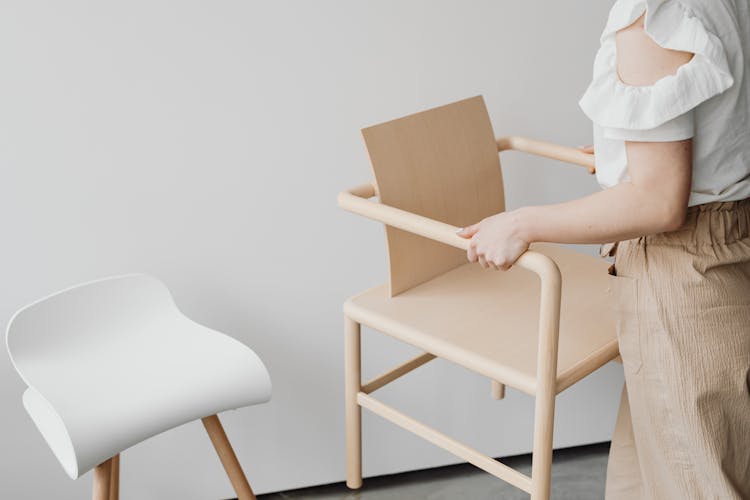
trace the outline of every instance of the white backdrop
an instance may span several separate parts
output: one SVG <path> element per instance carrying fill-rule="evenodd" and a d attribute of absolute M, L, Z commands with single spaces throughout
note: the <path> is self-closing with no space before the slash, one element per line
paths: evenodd
<path fill-rule="evenodd" d="M 334 199 L 338 190 L 370 179 L 369 164 L 358 131 L 362 127 L 477 94 L 484 94 L 497 134 L 522 134 L 573 145 L 591 142 L 590 125 L 576 104 L 587 83 L 609 2 L 476 0 L 472 1 L 195 1 L 63 2 L 26 0 L 0 3 L 0 324 L 5 324 L 14 310 L 35 298 L 71 284 L 113 274 L 144 271 L 165 280 L 186 315 L 248 343 L 264 359 L 272 375 L 275 396 L 269 404 L 225 414 L 225 426 L 254 487 L 259 493 L 344 480 L 342 327 L 341 304 L 347 296 L 386 279 L 386 259 L 383 227 L 338 210 Z M 533 400 L 511 389 L 503 402 L 490 399 L 488 380 L 438 360 L 382 391 L 384 400 L 495 456 L 528 452 L 531 447 Z M 200 423 L 191 423 L 128 450 L 122 457 L 122 498 L 219 499 L 233 494 Z M 89 496 L 90 474 L 74 483 L 67 478 L 20 405 L 23 386 L 4 354 L 0 358 L 0 497 L 77 499 Z M 622 382 L 621 366 L 612 363 L 558 398 L 556 447 L 609 440 Z M 510 153 L 504 161 L 508 207 L 568 200 L 597 190 L 596 180 L 581 169 Z M 365 412 L 364 474 L 377 475 L 456 462 L 454 457 Z M 414 351 L 365 329 L 365 376 L 373 375 Z"/>

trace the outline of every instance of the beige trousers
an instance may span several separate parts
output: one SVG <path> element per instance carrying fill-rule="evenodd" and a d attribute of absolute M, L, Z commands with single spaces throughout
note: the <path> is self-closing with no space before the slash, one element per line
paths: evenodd
<path fill-rule="evenodd" d="M 615 243 L 608 248 L 615 259 L 610 269 L 610 284 L 625 380 L 609 456 L 606 483 L 606 500 L 657 499 L 662 500 L 719 499 L 750 499 L 750 198 L 740 201 L 716 202 L 689 207 L 687 221 L 679 230 L 649 235 Z"/>

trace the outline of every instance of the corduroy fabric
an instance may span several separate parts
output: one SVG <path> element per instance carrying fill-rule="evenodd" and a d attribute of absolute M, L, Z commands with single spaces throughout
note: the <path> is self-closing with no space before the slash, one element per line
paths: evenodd
<path fill-rule="evenodd" d="M 607 250 L 616 257 L 610 269 L 610 288 L 625 379 L 609 457 L 606 484 L 606 500 L 656 499 L 661 500 L 750 499 L 750 203 L 749 199 L 714 202 L 689 207 L 686 223 L 679 229 L 618 242 Z"/>

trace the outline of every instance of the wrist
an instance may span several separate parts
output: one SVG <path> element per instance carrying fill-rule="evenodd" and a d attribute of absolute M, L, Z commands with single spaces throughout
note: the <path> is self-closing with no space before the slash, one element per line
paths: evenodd
<path fill-rule="evenodd" d="M 533 233 L 533 207 L 525 206 L 527 207 L 521 207 L 511 211 L 508 214 L 512 222 L 513 232 L 514 236 L 529 244 L 533 243 L 535 240 Z"/>

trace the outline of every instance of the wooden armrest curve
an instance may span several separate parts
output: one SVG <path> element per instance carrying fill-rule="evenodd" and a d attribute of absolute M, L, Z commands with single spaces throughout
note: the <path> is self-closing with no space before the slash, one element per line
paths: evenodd
<path fill-rule="evenodd" d="M 510 150 L 520 151 L 573 164 L 582 166 L 587 168 L 590 174 L 595 174 L 595 159 L 593 154 L 586 153 L 576 148 L 537 140 L 519 136 L 499 137 L 496 141 L 499 152 Z"/>
<path fill-rule="evenodd" d="M 376 187 L 371 183 L 357 186 L 339 193 L 337 199 L 339 206 L 346 210 L 403 230 L 464 250 L 468 250 L 470 241 L 457 235 L 458 227 L 374 201 L 368 199 L 376 194 Z M 559 287 L 561 283 L 561 276 L 558 266 L 551 258 L 544 254 L 533 250 L 527 250 L 513 264 L 538 274 L 544 284 L 548 284 L 554 287 Z"/>

